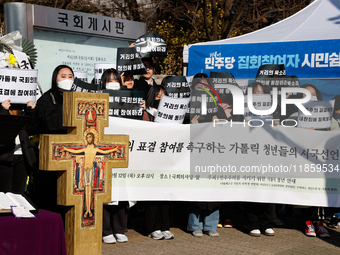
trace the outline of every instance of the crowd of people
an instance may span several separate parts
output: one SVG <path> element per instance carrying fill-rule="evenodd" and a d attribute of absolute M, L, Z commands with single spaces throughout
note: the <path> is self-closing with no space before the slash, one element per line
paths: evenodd
<path fill-rule="evenodd" d="M 74 79 L 74 72 L 69 66 L 61 65 L 53 70 L 51 88 L 43 94 L 36 104 L 29 100 L 26 105 L 11 104 L 8 99 L 1 103 L 0 114 L 21 115 L 31 116 L 29 120 L 12 143 L 0 146 L 0 191 L 24 194 L 28 175 L 31 167 L 38 161 L 28 135 L 41 134 L 67 134 L 67 128 L 63 126 L 63 93 L 71 89 Z M 126 72 L 120 74 L 114 69 L 107 69 L 103 74 L 100 81 L 101 89 L 112 90 L 133 90 L 145 92 L 144 99 L 140 106 L 144 110 L 143 121 L 153 121 L 156 114 L 160 99 L 164 95 L 168 95 L 164 84 L 159 86 L 153 78 L 154 72 L 154 64 L 152 58 L 146 58 L 142 61 L 148 73 L 141 75 L 139 80 L 135 79 L 132 73 Z M 200 202 L 188 202 L 186 206 L 187 214 L 187 229 L 194 237 L 201 237 L 205 233 L 212 237 L 218 237 L 217 227 L 233 227 L 232 211 L 235 206 L 232 202 Z M 276 215 L 277 210 L 275 204 L 244 202 L 242 206 L 244 213 L 244 229 L 247 234 L 258 237 L 262 234 L 269 236 L 274 236 L 274 226 L 280 226 L 284 224 Z M 140 204 L 145 216 L 145 223 L 146 233 L 154 240 L 173 239 L 174 235 L 170 231 L 170 219 L 171 203 L 167 201 L 145 201 Z M 103 218 L 103 243 L 128 242 L 125 233 L 128 227 L 129 202 L 125 201 L 104 205 Z M 215 111 L 204 116 L 196 114 L 185 121 L 187 123 L 211 122 L 215 119 L 242 120 L 243 116 L 234 116 L 232 112 L 233 98 L 229 95 L 222 95 L 222 102 Z M 318 210 L 323 210 L 317 207 L 306 207 L 301 210 L 306 224 L 305 232 L 307 236 L 329 237 L 329 234 L 324 226 Z M 192 85 L 192 94 L 199 96 L 202 92 L 210 89 L 208 75 L 201 73 L 195 76 Z M 52 186 L 51 190 L 45 194 L 56 194 L 56 178 L 39 173 L 40 177 L 37 181 L 48 183 L 48 187 Z M 270 94 L 268 87 L 257 82 L 248 85 L 253 88 L 253 94 Z M 303 87 L 310 90 L 313 100 L 322 100 L 322 96 L 319 90 L 310 83 Z M 337 227 L 337 219 L 334 215 L 335 211 L 334 207 L 330 214 L 333 220 L 329 226 Z M 289 118 L 293 119 L 297 117 L 297 109 L 290 109 Z M 333 119 L 330 130 L 338 130 L 340 125 Z M 334 112 L 339 116 L 340 107 Z M 48 197 L 45 201 L 52 201 Z"/>

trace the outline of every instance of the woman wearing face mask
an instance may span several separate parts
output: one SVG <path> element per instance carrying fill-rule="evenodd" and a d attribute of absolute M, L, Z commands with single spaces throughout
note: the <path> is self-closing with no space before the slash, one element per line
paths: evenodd
<path fill-rule="evenodd" d="M 67 134 L 67 128 L 63 126 L 63 92 L 70 91 L 74 80 L 74 76 L 73 71 L 69 66 L 65 65 L 60 65 L 56 67 L 52 75 L 52 85 L 51 89 L 44 93 L 37 103 L 39 111 L 39 122 L 40 134 Z"/>
<path fill-rule="evenodd" d="M 305 234 L 310 237 L 314 237 L 317 235 L 322 238 L 326 238 L 330 237 L 328 231 L 324 228 L 322 218 L 324 208 L 320 207 L 316 207 L 305 207 L 301 208 L 301 212 L 302 212 L 305 223 Z M 317 88 L 317 87 L 311 84 L 306 84 L 300 87 L 307 89 L 311 93 L 311 97 L 310 101 L 322 101 L 323 97 L 321 92 Z M 340 130 L 339 126 L 336 120 L 332 117 L 331 127 L 327 130 L 321 129 L 325 131 L 334 130 Z M 293 119 L 297 121 L 298 116 L 298 112 L 294 112 L 288 119 Z M 305 97 L 305 94 L 299 96 Z M 310 129 L 315 130 L 312 126 Z M 288 124 L 295 125 L 290 123 Z M 333 208 L 330 209 L 333 210 Z"/>
<path fill-rule="evenodd" d="M 307 89 L 310 92 L 311 96 L 310 102 L 311 101 L 322 101 L 323 99 L 322 93 L 317 89 L 317 87 L 311 84 L 305 84 L 300 87 Z M 340 130 L 339 124 L 337 122 L 333 117 L 332 119 L 331 126 L 328 130 L 324 130 L 327 131 Z M 291 115 L 290 115 L 289 119 L 294 119 L 296 122 L 298 117 L 298 112 L 296 112 Z M 296 124 L 292 121 L 286 121 L 287 125 L 294 125 Z M 310 128 L 307 129 L 310 129 L 315 130 L 314 126 Z M 305 97 L 304 93 L 301 97 Z"/>
<path fill-rule="evenodd" d="M 52 76 L 52 84 L 51 89 L 45 92 L 39 99 L 37 103 L 38 108 L 39 126 L 40 134 L 67 134 L 67 128 L 63 126 L 63 93 L 66 91 L 70 91 L 74 80 L 74 75 L 72 69 L 66 65 L 59 65 L 54 70 Z M 51 171 L 40 171 L 35 178 L 37 199 L 36 203 L 39 208 L 49 210 L 60 213 L 63 217 L 66 212 L 66 208 L 62 206 L 57 206 L 57 172 Z"/>
<path fill-rule="evenodd" d="M 207 107 L 211 109 L 208 109 L 208 113 L 204 115 L 198 115 L 200 114 L 195 115 L 192 119 L 191 117 L 191 113 L 186 115 L 186 119 L 191 118 L 190 122 L 190 123 L 194 124 L 207 122 L 211 122 L 218 119 L 227 119 L 227 118 L 221 106 L 219 104 L 216 109 L 215 103 L 209 102 Z M 201 98 L 203 94 L 208 95 L 206 91 L 210 92 L 210 87 L 212 87 L 209 83 L 209 77 L 207 74 L 203 73 L 197 73 L 193 78 L 191 88 L 192 86 L 192 89 L 191 94 L 192 98 L 197 97 Z M 217 100 L 217 97 L 214 98 Z"/>
<path fill-rule="evenodd" d="M 113 202 L 109 204 L 103 204 L 103 220 L 102 237 L 102 241 L 107 244 L 113 244 L 117 242 L 126 242 L 129 240 L 125 234 L 125 230 L 127 229 L 127 218 L 128 202 L 124 201 L 117 202 Z M 123 88 L 120 77 L 118 73 L 115 69 L 111 68 L 104 71 L 101 77 L 101 85 L 102 89 L 111 90 L 122 90 Z"/>
<path fill-rule="evenodd" d="M 258 82 L 253 82 L 249 84 L 245 92 L 245 95 L 248 95 L 248 88 L 252 88 L 252 94 L 255 95 L 271 94 L 271 91 L 272 87 L 268 85 L 263 85 L 262 83 Z M 276 126 L 280 124 L 280 122 L 278 121 L 280 118 L 280 111 L 281 109 L 279 104 L 278 104 L 275 111 L 272 113 L 273 119 L 276 121 L 273 121 L 273 125 Z"/>
<path fill-rule="evenodd" d="M 101 77 L 101 85 L 102 89 L 111 90 L 119 90 L 123 89 L 120 77 L 118 73 L 115 69 L 112 68 L 110 69 L 105 70 Z"/>

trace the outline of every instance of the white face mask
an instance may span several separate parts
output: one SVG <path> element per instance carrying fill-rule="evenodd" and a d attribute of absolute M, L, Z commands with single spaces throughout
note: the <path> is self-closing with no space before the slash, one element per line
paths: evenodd
<path fill-rule="evenodd" d="M 311 96 L 310 102 L 311 101 L 318 101 L 318 100 L 316 96 Z"/>
<path fill-rule="evenodd" d="M 58 82 L 58 87 L 63 90 L 68 91 L 70 91 L 73 84 L 73 80 L 67 79 L 63 80 Z"/>
<path fill-rule="evenodd" d="M 106 83 L 106 89 L 109 90 L 119 90 L 120 88 L 120 84 L 116 82 L 111 82 L 113 83 Z"/>

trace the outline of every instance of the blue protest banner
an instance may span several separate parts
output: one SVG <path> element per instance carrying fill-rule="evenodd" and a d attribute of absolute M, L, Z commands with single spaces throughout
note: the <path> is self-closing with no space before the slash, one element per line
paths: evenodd
<path fill-rule="evenodd" d="M 212 71 L 217 72 L 229 72 L 233 74 L 235 78 L 254 78 L 260 66 L 266 64 L 284 64 L 288 75 L 296 75 L 300 78 L 335 78 L 340 77 L 340 40 L 319 40 L 315 41 L 276 42 L 268 43 L 238 44 L 208 45 L 192 45 L 189 49 L 189 59 L 188 76 L 203 72 L 208 74 Z"/>

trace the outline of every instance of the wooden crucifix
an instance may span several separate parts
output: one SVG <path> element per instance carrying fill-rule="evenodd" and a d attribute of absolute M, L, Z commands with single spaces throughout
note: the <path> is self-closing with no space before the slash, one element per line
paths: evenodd
<path fill-rule="evenodd" d="M 128 157 L 129 139 L 127 135 L 104 135 L 104 127 L 108 126 L 109 95 L 100 93 L 64 92 L 63 125 L 68 127 L 67 135 L 40 135 L 40 159 L 39 166 L 40 170 L 62 171 L 58 176 L 57 185 L 58 189 L 57 196 L 57 204 L 73 207 L 65 214 L 65 231 L 67 250 L 67 254 L 101 254 L 103 202 L 111 202 L 111 175 L 113 167 L 128 167 Z"/>

